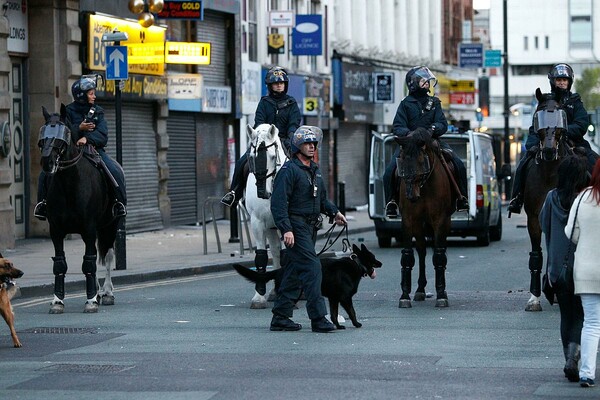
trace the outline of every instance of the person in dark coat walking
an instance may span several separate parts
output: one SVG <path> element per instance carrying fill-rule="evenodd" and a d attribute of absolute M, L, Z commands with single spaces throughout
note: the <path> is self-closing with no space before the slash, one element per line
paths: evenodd
<path fill-rule="evenodd" d="M 65 123 L 76 139 L 76 146 L 84 146 L 89 143 L 96 149 L 105 165 L 116 182 L 118 187 L 109 184 L 114 190 L 115 201 L 113 207 L 113 215 L 118 218 L 127 215 L 126 206 L 127 202 L 124 171 L 120 165 L 106 153 L 104 149 L 108 141 L 108 129 L 103 108 L 95 104 L 97 81 L 89 76 L 83 76 L 72 84 L 71 90 L 74 101 L 66 106 L 67 115 Z M 45 220 L 47 216 L 46 194 L 47 190 L 46 174 L 42 169 L 38 181 L 38 202 L 34 209 L 34 216 L 41 220 Z M 110 177 L 106 177 L 111 181 Z"/>
<path fill-rule="evenodd" d="M 547 267 L 549 279 L 555 290 L 560 310 L 561 320 L 560 326 L 561 338 L 565 358 L 564 375 L 572 382 L 579 381 L 578 363 L 580 358 L 580 345 L 584 314 L 580 297 L 574 294 L 572 287 L 564 287 L 556 282 L 564 263 L 569 247 L 569 239 L 565 234 L 565 227 L 567 223 L 570 209 L 576 196 L 588 185 L 587 168 L 587 162 L 581 157 L 574 154 L 565 158 L 560 164 L 558 170 L 558 183 L 556 188 L 548 192 L 540 213 L 540 222 L 542 231 L 545 235 L 545 239 L 547 255 Z M 573 269 L 574 251 L 571 251 L 567 261 Z"/>
<path fill-rule="evenodd" d="M 255 120 L 254 129 L 262 124 L 272 124 L 277 127 L 281 141 L 285 148 L 288 155 L 290 150 L 290 137 L 300 125 L 301 119 L 300 111 L 296 100 L 291 96 L 287 95 L 289 79 L 287 73 L 283 68 L 277 66 L 270 69 L 267 73 L 265 79 L 265 83 L 269 92 L 268 96 L 263 96 L 258 104 L 255 116 Z M 241 198 L 245 189 L 248 175 L 247 165 L 248 149 L 236 163 L 229 192 L 225 194 L 221 200 L 223 204 L 230 207 Z"/>
<path fill-rule="evenodd" d="M 574 79 L 574 74 L 571 66 L 565 63 L 561 63 L 553 66 L 548 75 L 551 91 L 557 101 L 561 104 L 561 108 L 566 112 L 567 118 L 567 135 L 568 139 L 574 147 L 580 147 L 584 149 L 586 153 L 588 162 L 588 171 L 591 172 L 595 163 L 599 156 L 591 148 L 590 144 L 584 137 L 587 131 L 589 124 L 588 114 L 584 106 L 579 94 L 570 92 Z M 529 161 L 534 158 L 535 154 L 539 148 L 540 139 L 537 133 L 531 125 L 525 146 L 526 154 L 521 159 L 516 169 L 512 192 L 512 198 L 508 207 L 509 213 L 520 214 L 523 204 L 523 183 L 525 179 L 524 172 Z"/>
<path fill-rule="evenodd" d="M 320 262 L 315 250 L 317 227 L 323 213 L 330 217 L 339 225 L 347 225 L 346 218 L 327 197 L 326 188 L 318 164 L 313 161 L 316 148 L 322 137 L 322 130 L 313 126 L 301 126 L 293 135 L 291 142 L 292 158 L 285 163 L 275 177 L 273 192 L 271 199 L 271 210 L 276 226 L 281 233 L 286 247 L 288 262 L 283 268 L 281 281 L 272 311 L 273 315 L 270 327 L 271 331 L 295 331 L 301 329 L 301 325 L 291 320 L 295 303 L 300 296 L 300 288 L 304 291 L 306 298 L 306 307 L 313 332 L 328 332 L 337 328 L 326 319 L 327 309 L 321 293 L 322 271 Z"/>
<path fill-rule="evenodd" d="M 429 95 L 430 87 L 437 85 L 437 79 L 426 66 L 418 66 L 409 70 L 405 79 L 410 94 L 402 100 L 398 107 L 393 123 L 393 134 L 397 136 L 406 136 L 412 131 L 419 127 L 431 130 L 433 138 L 438 140 L 442 149 L 448 150 L 452 155 L 452 161 L 457 172 L 458 184 L 462 197 L 458 195 L 457 210 L 468 209 L 467 192 L 467 182 L 466 169 L 462 161 L 440 137 L 447 132 L 448 126 L 439 98 Z M 386 217 L 391 218 L 397 218 L 399 214 L 398 205 L 393 193 L 393 177 L 396 166 L 396 159 L 399 155 L 400 148 L 394 154 L 385 171 L 383 178 L 386 197 Z"/>

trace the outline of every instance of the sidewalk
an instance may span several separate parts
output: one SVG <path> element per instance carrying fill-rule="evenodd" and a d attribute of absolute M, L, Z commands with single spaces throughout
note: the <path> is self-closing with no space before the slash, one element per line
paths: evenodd
<path fill-rule="evenodd" d="M 204 235 L 202 226 L 178 226 L 161 230 L 126 235 L 126 270 L 111 270 L 111 276 L 115 286 L 146 281 L 185 276 L 203 273 L 230 270 L 232 262 L 249 266 L 254 264 L 254 253 L 249 250 L 247 239 L 243 231 L 245 248 L 242 253 L 240 243 L 229 243 L 230 233 L 230 220 L 220 220 L 215 223 L 218 229 L 222 252 L 218 253 L 218 247 L 213 222 L 206 224 L 206 255 L 204 255 Z M 54 279 L 51 256 L 54 256 L 54 249 L 50 238 L 18 240 L 14 249 L 7 249 L 2 252 L 5 257 L 10 258 L 16 267 L 24 271 L 24 276 L 17 281 L 23 297 L 52 296 Z M 84 290 L 84 276 L 81 271 L 82 258 L 84 253 L 84 245 L 78 235 L 72 235 L 71 239 L 65 240 L 65 250 L 67 263 L 69 268 L 66 277 L 66 293 Z M 348 220 L 349 233 L 374 231 L 374 223 L 370 220 L 367 209 L 356 211 L 349 211 L 345 214 Z M 330 225 L 324 220 L 325 228 L 320 230 L 317 251 L 324 246 L 323 236 Z M 98 273 L 101 283 L 105 274 L 105 270 L 99 266 Z M 336 243 L 329 251 L 341 251 L 341 244 Z"/>

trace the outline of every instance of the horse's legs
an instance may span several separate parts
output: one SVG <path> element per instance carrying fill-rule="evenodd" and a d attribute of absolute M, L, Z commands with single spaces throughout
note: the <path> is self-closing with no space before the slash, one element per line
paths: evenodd
<path fill-rule="evenodd" d="M 63 239 L 64 241 L 64 235 L 53 232 L 51 225 L 50 232 L 55 251 L 55 256 L 52 257 L 53 263 L 53 272 L 55 277 L 54 286 L 54 295 L 49 312 L 51 314 L 62 314 L 64 311 L 65 283 L 65 276 L 68 268 L 65 257 Z"/>
<path fill-rule="evenodd" d="M 93 235 L 89 233 L 82 234 L 82 238 L 85 244 L 85 253 L 83 257 L 82 267 L 82 271 L 85 276 L 86 284 L 86 302 L 84 312 L 89 313 L 94 313 L 98 311 L 97 290 L 96 268 L 97 253 L 95 244 L 96 240 L 95 230 Z"/>
<path fill-rule="evenodd" d="M 446 290 L 445 273 L 447 262 L 446 247 L 442 247 L 440 248 L 434 248 L 433 261 L 435 272 L 435 283 L 437 298 L 435 307 L 449 307 L 448 300 Z"/>
<path fill-rule="evenodd" d="M 110 248 L 107 253 L 104 257 L 100 256 L 101 263 L 105 267 L 106 271 L 105 278 L 103 283 L 102 288 L 98 295 L 101 299 L 102 305 L 114 305 L 114 292 L 113 294 L 114 287 L 112 281 L 110 272 L 114 258 L 114 249 Z M 98 278 L 96 276 L 97 286 L 100 287 Z"/>
<path fill-rule="evenodd" d="M 416 248 L 419 259 L 419 269 L 418 286 L 414 296 L 414 301 L 424 301 L 426 297 L 425 288 L 427 284 L 426 273 L 426 241 L 425 236 L 419 235 L 416 240 Z"/>
<path fill-rule="evenodd" d="M 411 283 L 411 273 L 415 263 L 414 253 L 412 247 L 402 249 L 401 264 L 401 285 L 402 293 L 401 297 L 399 301 L 399 308 L 409 308 L 412 306 L 410 301 Z M 410 246 L 410 240 L 409 242 L 409 246 Z"/>
<path fill-rule="evenodd" d="M 531 296 L 525 308 L 526 311 L 542 311 L 540 298 L 541 294 L 541 273 L 543 265 L 543 255 L 541 247 L 541 229 L 539 225 L 539 221 L 537 215 L 528 216 L 528 229 L 532 246 L 532 250 L 529 254 L 530 286 L 530 290 Z"/>

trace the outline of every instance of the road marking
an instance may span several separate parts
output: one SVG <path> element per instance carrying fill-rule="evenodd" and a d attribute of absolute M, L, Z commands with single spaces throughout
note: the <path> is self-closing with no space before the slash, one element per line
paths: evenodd
<path fill-rule="evenodd" d="M 121 292 L 152 287 L 170 285 L 190 282 L 204 280 L 208 280 L 237 275 L 235 271 L 231 272 L 213 273 L 181 278 L 171 279 L 164 281 L 154 281 L 135 284 L 125 285 L 114 289 L 114 292 Z M 13 308 L 28 308 L 51 302 L 54 297 L 48 297 L 44 298 L 40 298 L 19 302 L 12 302 Z M 79 294 L 66 295 L 65 300 L 69 299 L 82 298 L 86 296 L 83 292 Z"/>

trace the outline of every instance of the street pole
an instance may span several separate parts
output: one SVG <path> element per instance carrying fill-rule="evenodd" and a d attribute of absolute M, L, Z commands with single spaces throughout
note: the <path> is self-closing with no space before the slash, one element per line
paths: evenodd
<path fill-rule="evenodd" d="M 503 0 L 503 43 L 504 47 L 503 62 L 504 88 L 504 159 L 503 161 L 504 165 L 510 165 L 511 162 L 510 157 L 509 112 L 509 101 L 508 78 L 509 71 L 508 48 L 507 17 L 507 0 Z M 511 199 L 512 182 L 510 180 L 504 179 L 505 199 Z"/>
<path fill-rule="evenodd" d="M 116 144 L 116 154 L 117 162 L 123 167 L 122 152 L 122 119 L 121 80 L 115 80 L 115 122 L 116 130 L 115 134 Z M 115 240 L 115 266 L 116 270 L 126 270 L 126 216 L 119 218 L 117 225 L 117 234 Z M 116 46 L 120 46 L 120 41 L 115 41 Z"/>

